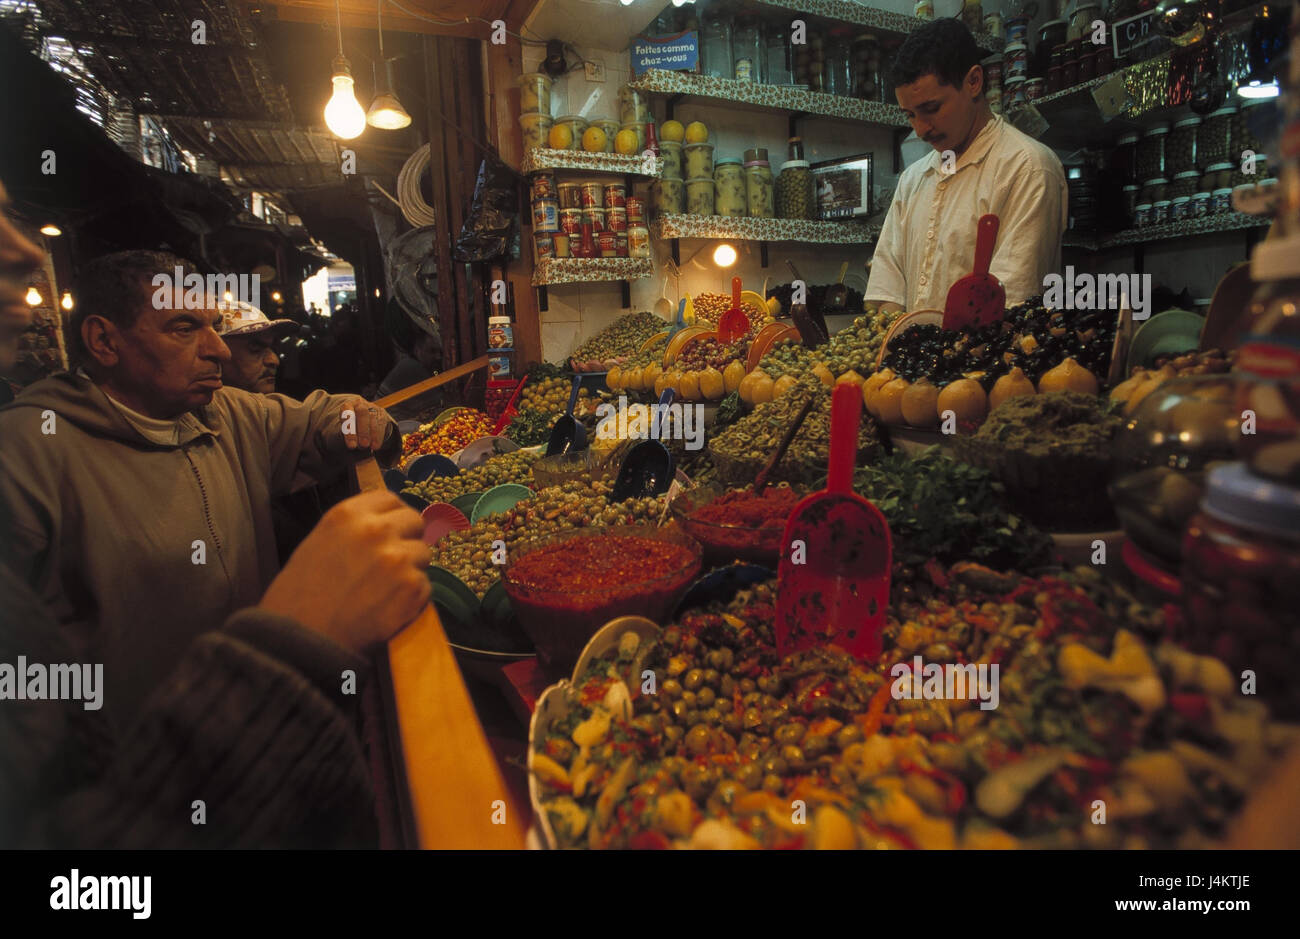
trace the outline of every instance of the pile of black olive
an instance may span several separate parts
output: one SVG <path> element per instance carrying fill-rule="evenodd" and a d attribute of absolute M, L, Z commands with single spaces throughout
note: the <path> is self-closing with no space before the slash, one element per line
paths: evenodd
<path fill-rule="evenodd" d="M 986 391 L 1013 367 L 1019 367 L 1036 384 L 1043 373 L 1070 357 L 1101 379 L 1108 372 L 1117 316 L 1116 312 L 1067 310 L 1048 311 L 1036 297 L 1008 310 L 1003 321 L 972 329 L 951 332 L 938 325 L 916 326 L 892 340 L 882 366 L 913 383 L 924 377 L 939 387 L 968 374 L 980 381 Z"/>

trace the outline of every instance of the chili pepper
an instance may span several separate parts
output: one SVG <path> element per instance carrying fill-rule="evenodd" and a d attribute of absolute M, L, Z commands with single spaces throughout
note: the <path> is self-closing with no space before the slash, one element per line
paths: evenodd
<path fill-rule="evenodd" d="M 1184 718 L 1192 722 L 1203 723 L 1209 719 L 1210 713 L 1209 704 L 1205 695 L 1196 693 L 1174 693 L 1169 696 L 1169 705 Z"/>
<path fill-rule="evenodd" d="M 629 847 L 633 850 L 667 850 L 671 845 L 667 837 L 657 830 L 642 830 L 633 835 L 629 842 Z"/>
<path fill-rule="evenodd" d="M 864 737 L 870 737 L 880 729 L 884 712 L 891 695 L 891 686 L 890 682 L 884 682 L 873 694 L 866 713 L 855 717 Z"/>

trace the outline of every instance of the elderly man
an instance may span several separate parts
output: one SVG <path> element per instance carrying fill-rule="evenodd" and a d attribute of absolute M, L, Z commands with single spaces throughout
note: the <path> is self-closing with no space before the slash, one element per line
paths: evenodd
<path fill-rule="evenodd" d="M 77 370 L 36 382 L 0 413 L 0 503 L 9 517 L 5 561 L 34 588 L 62 625 L 81 661 L 103 662 L 107 697 L 117 703 L 116 719 L 127 721 L 197 635 L 218 627 L 235 610 L 256 604 L 279 569 L 269 503 L 301 472 L 317 478 L 373 443 L 384 456 L 401 445 L 393 423 L 361 398 L 315 392 L 301 402 L 277 395 L 256 395 L 223 386 L 221 374 L 232 355 L 216 331 L 222 317 L 212 302 L 187 303 L 184 290 L 156 291 L 158 278 L 193 272 L 186 262 L 169 254 L 135 251 L 107 256 L 88 264 L 78 282 L 78 304 L 68 332 Z"/>
<path fill-rule="evenodd" d="M 222 323 L 219 332 L 231 353 L 231 360 L 222 367 L 222 381 L 228 387 L 235 387 L 252 393 L 269 394 L 274 392 L 280 357 L 275 348 L 276 340 L 298 331 L 298 325 L 291 319 L 271 320 L 258 308 L 248 303 L 233 300 L 220 302 L 218 306 L 222 314 Z"/>

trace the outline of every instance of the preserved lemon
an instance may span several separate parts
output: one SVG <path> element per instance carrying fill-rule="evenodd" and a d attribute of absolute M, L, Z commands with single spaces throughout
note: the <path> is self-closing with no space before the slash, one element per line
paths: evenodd
<path fill-rule="evenodd" d="M 875 415 L 882 423 L 897 425 L 903 423 L 902 401 L 903 395 L 909 386 L 908 380 L 901 378 L 895 378 L 882 385 L 873 398 L 875 405 Z"/>
<path fill-rule="evenodd" d="M 1066 358 L 1061 364 L 1045 372 L 1039 380 L 1039 391 L 1045 393 L 1056 391 L 1070 391 L 1094 395 L 1098 393 L 1098 383 L 1096 377 L 1072 358 Z"/>
<path fill-rule="evenodd" d="M 912 427 L 925 428 L 933 427 L 938 421 L 936 403 L 939 397 L 939 389 L 925 377 L 905 389 L 901 396 L 900 403 L 903 420 Z"/>
<path fill-rule="evenodd" d="M 831 387 L 834 385 L 834 376 L 824 363 L 818 362 L 813 369 L 813 373 L 824 386 Z"/>
<path fill-rule="evenodd" d="M 988 406 L 990 411 L 995 409 L 1004 401 L 1015 396 L 1031 396 L 1037 393 L 1033 384 L 1019 367 L 1013 367 L 1008 373 L 1000 377 L 995 383 L 988 396 Z"/>
<path fill-rule="evenodd" d="M 765 403 L 773 400 L 775 383 L 767 374 L 760 371 L 756 373 L 758 376 L 754 384 L 752 392 L 753 402 L 755 404 Z"/>
<path fill-rule="evenodd" d="M 988 412 L 988 400 L 982 387 L 975 379 L 963 378 L 950 383 L 940 391 L 936 404 L 936 415 L 941 418 L 944 412 L 949 410 L 953 411 L 959 427 L 981 424 Z"/>
<path fill-rule="evenodd" d="M 609 388 L 616 391 L 620 389 L 622 380 L 622 369 L 618 366 L 612 366 L 608 371 L 606 377 L 606 383 Z"/>
<path fill-rule="evenodd" d="M 701 399 L 700 373 L 695 371 L 688 371 L 681 374 L 681 378 L 676 386 L 679 398 L 688 401 L 693 401 Z"/>
<path fill-rule="evenodd" d="M 863 382 L 863 393 L 864 403 L 869 414 L 875 417 L 879 417 L 875 406 L 874 399 L 881 387 L 896 377 L 892 370 L 885 369 L 875 373 Z"/>
<path fill-rule="evenodd" d="M 734 360 L 727 365 L 722 374 L 724 381 L 725 393 L 729 394 L 738 390 L 743 380 L 747 374 L 744 364 L 738 360 Z"/>
<path fill-rule="evenodd" d="M 784 375 L 774 383 L 773 390 L 773 398 L 781 397 L 797 385 L 797 381 L 792 375 Z"/>
<path fill-rule="evenodd" d="M 711 366 L 699 373 L 699 385 L 702 396 L 708 400 L 713 401 L 719 400 L 726 394 L 724 374 Z"/>

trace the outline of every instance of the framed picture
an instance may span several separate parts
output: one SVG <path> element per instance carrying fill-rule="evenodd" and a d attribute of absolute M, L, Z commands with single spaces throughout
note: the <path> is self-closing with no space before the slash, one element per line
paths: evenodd
<path fill-rule="evenodd" d="M 813 164 L 811 168 L 819 217 L 823 219 L 846 219 L 867 217 L 873 213 L 873 154 L 868 153 Z"/>

